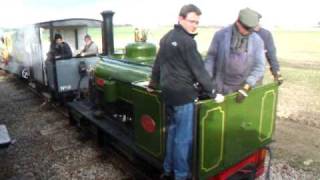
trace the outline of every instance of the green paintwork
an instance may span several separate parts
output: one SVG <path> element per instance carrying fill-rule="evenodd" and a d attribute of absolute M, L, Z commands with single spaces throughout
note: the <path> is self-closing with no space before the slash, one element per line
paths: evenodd
<path fill-rule="evenodd" d="M 95 71 L 95 76 L 98 77 L 102 78 L 106 80 L 110 79 L 117 80 L 124 82 L 132 83 L 132 82 L 148 80 L 150 76 L 151 72 L 151 68 L 152 67 L 143 65 L 120 61 L 116 60 L 112 60 L 107 58 L 103 58 L 103 60 L 99 61 L 96 66 Z"/>
<path fill-rule="evenodd" d="M 199 133 L 199 146 L 200 144 L 199 151 L 200 149 L 199 156 L 199 161 L 201 165 L 201 169 L 205 171 L 209 171 L 212 169 L 218 170 L 222 168 L 218 166 L 220 166 L 222 161 L 222 154 L 224 146 L 224 141 L 223 136 L 225 128 L 225 110 L 224 112 L 225 107 L 224 105 L 216 106 L 216 104 L 211 101 L 200 105 L 200 114 L 198 122 L 200 123 Z"/>
<path fill-rule="evenodd" d="M 133 100 L 133 98 L 132 93 L 133 93 L 132 89 L 132 85 L 130 84 L 117 81 L 117 91 L 119 99 L 120 99 L 132 104 Z"/>
<path fill-rule="evenodd" d="M 220 171 L 229 167 L 239 162 L 258 149 L 270 143 L 274 128 L 275 123 L 278 88 L 275 84 L 268 84 L 254 89 L 250 92 L 248 97 L 243 103 L 239 104 L 235 102 L 235 94 L 228 95 L 224 103 L 220 104 L 217 104 L 209 100 L 199 102 L 198 120 L 199 124 L 199 135 L 198 139 L 199 143 L 199 151 L 198 155 L 199 163 L 199 179 L 205 179 L 215 175 Z"/>
<path fill-rule="evenodd" d="M 123 60 L 125 58 L 125 54 L 121 52 L 113 52 L 115 53 L 109 56 L 113 59 L 119 59 Z"/>
<path fill-rule="evenodd" d="M 117 86 L 116 81 L 112 80 L 106 80 L 105 83 L 104 88 L 106 93 L 104 93 L 104 98 L 105 102 L 109 103 L 114 102 L 117 100 Z"/>
<path fill-rule="evenodd" d="M 119 81 L 112 81 L 108 80 L 107 83 L 105 83 L 104 87 L 97 86 L 96 89 L 101 92 L 103 92 L 104 103 L 108 103 L 113 102 L 120 100 L 121 100 L 125 101 L 129 103 L 132 103 L 132 85 L 128 83 L 126 83 Z M 114 82 L 115 83 L 110 83 L 110 82 Z"/>
<path fill-rule="evenodd" d="M 117 99 L 121 99 L 128 102 L 132 103 L 132 96 L 131 83 L 142 81 L 148 81 L 151 73 L 151 67 L 149 66 L 138 64 L 104 58 L 104 59 L 98 62 L 95 68 L 95 77 L 104 79 L 106 82 L 103 88 L 97 86 L 99 91 L 103 91 L 104 101 L 107 102 L 113 102 L 117 100 Z"/>
<path fill-rule="evenodd" d="M 133 105 L 134 111 L 134 140 L 137 146 L 144 150 L 147 153 L 160 161 L 163 159 L 164 154 L 164 142 L 164 136 L 163 127 L 165 126 L 164 117 L 164 106 L 159 97 L 159 93 L 148 93 L 143 86 L 139 86 L 132 84 L 117 81 L 114 83 L 109 83 L 115 81 L 110 81 L 102 88 L 98 88 L 98 90 L 103 91 L 104 97 L 104 102 L 112 102 L 119 100 L 125 101 Z M 145 131 L 142 126 L 140 119 L 144 115 L 148 115 L 154 119 L 156 126 L 156 130 L 151 133 Z M 112 90 L 116 90 L 116 99 L 112 96 L 107 94 L 113 93 Z M 112 99 L 112 101 L 110 101 L 110 96 Z M 111 88 L 109 84 L 112 84 Z"/>
<path fill-rule="evenodd" d="M 164 138 L 163 127 L 165 126 L 164 115 L 164 107 L 159 97 L 159 93 L 148 93 L 144 88 L 136 87 L 131 90 L 133 90 L 133 94 L 134 115 L 135 119 L 134 124 L 135 143 L 141 148 L 154 157 L 162 161 L 164 150 Z M 141 124 L 140 120 L 143 115 L 147 115 L 151 117 L 155 122 L 156 126 L 156 130 L 151 133 L 144 130 Z"/>
<path fill-rule="evenodd" d="M 278 86 L 273 83 L 253 89 L 243 103 L 239 104 L 235 102 L 235 94 L 228 95 L 222 104 L 217 104 L 210 100 L 204 100 L 197 102 L 198 142 L 198 175 L 199 179 L 205 179 L 213 176 L 225 169 L 232 166 L 240 161 L 260 148 L 271 142 L 271 138 L 274 130 L 278 90 Z M 97 88 L 104 93 L 105 102 L 123 100 L 133 105 L 134 119 L 134 143 L 149 155 L 157 159 L 161 162 L 164 156 L 165 142 L 165 120 L 164 105 L 159 97 L 159 92 L 153 94 L 147 93 L 143 85 L 136 82 L 148 81 L 151 71 L 151 67 L 139 64 L 135 64 L 107 59 L 105 59 L 96 66 L 95 76 L 112 82 L 107 84 L 102 88 Z M 152 133 L 146 132 L 141 125 L 140 118 L 145 114 L 151 116 L 154 120 L 156 124 L 156 131 Z"/>
<path fill-rule="evenodd" d="M 104 87 L 97 86 L 97 90 L 101 91 L 103 92 L 104 102 L 108 103 L 117 101 L 118 100 L 122 100 L 134 105 L 133 106 L 134 110 L 134 135 L 135 143 L 148 154 L 161 161 L 163 157 L 164 140 L 163 129 L 164 125 L 163 116 L 163 105 L 160 100 L 159 94 L 151 94 L 147 92 L 143 86 L 135 85 L 136 82 L 148 81 L 152 67 L 136 64 L 132 64 L 114 60 L 105 59 L 97 64 L 95 71 L 95 77 L 104 79 L 105 83 Z M 153 118 L 156 124 L 156 130 L 151 133 L 146 132 L 141 125 L 140 118 L 144 115 L 148 115 Z"/>
<path fill-rule="evenodd" d="M 125 49 L 126 53 L 125 54 L 125 58 L 129 61 L 135 62 L 139 62 L 143 64 L 148 64 L 153 63 L 156 53 L 156 47 L 155 45 L 151 43 L 141 42 L 134 42 L 136 43 L 131 43 L 127 45 Z"/>

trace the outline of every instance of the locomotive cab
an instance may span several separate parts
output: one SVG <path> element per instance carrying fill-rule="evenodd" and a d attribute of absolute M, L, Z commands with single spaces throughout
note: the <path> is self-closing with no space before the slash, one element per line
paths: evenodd
<path fill-rule="evenodd" d="M 99 57 L 95 56 L 89 57 L 81 57 L 77 58 L 76 55 L 81 51 L 84 46 L 84 38 L 86 34 L 91 34 L 92 39 L 99 48 L 101 53 L 102 46 L 101 29 L 102 21 L 93 19 L 75 18 L 77 19 L 67 19 L 43 22 L 14 29 L 6 29 L 4 32 L 4 40 L 6 47 L 0 49 L 2 55 L 0 63 L 0 68 L 10 72 L 29 81 L 29 85 L 34 88 L 43 93 L 46 97 L 53 98 L 58 100 L 65 101 L 65 96 L 73 98 L 77 95 L 80 89 L 87 89 L 89 80 L 88 75 L 86 72 L 93 68 L 94 64 L 99 61 Z M 65 42 L 68 43 L 73 53 L 73 57 L 68 59 L 62 59 L 57 61 L 53 60 L 48 60 L 47 55 L 51 43 L 54 37 L 55 33 L 61 34 Z M 81 71 L 78 69 L 84 69 Z"/>
<path fill-rule="evenodd" d="M 38 82 L 48 87 L 52 97 L 61 101 L 65 101 L 67 97 L 74 98 L 78 92 L 79 93 L 80 89 L 87 89 L 88 87 L 89 78 L 87 72 L 93 69 L 94 65 L 100 60 L 96 55 L 83 57 L 78 55 L 84 46 L 84 37 L 88 34 L 92 34 L 92 40 L 96 43 L 99 48 L 101 53 L 102 46 L 101 39 L 101 21 L 90 19 L 63 19 L 65 20 L 50 21 L 37 24 L 39 29 L 42 53 L 42 60 L 34 64 L 33 69 L 34 79 Z M 46 56 L 49 51 L 50 44 L 54 39 L 54 35 L 57 33 L 61 34 L 65 42 L 68 43 L 72 51 L 73 57 L 68 59 L 54 59 Z"/>

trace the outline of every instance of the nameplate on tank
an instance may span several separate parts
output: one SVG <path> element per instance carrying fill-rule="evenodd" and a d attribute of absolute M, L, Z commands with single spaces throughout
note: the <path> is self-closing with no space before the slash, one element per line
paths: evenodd
<path fill-rule="evenodd" d="M 72 86 L 70 85 L 63 85 L 65 86 L 61 86 L 59 87 L 60 91 L 67 91 L 72 89 Z"/>

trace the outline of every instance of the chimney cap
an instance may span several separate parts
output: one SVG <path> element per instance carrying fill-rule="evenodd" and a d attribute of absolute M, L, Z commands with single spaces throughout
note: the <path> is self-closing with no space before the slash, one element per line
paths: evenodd
<path fill-rule="evenodd" d="M 106 10 L 102 12 L 101 11 L 101 15 L 105 16 L 106 15 L 112 15 L 110 16 L 114 15 L 114 12 L 110 10 Z"/>

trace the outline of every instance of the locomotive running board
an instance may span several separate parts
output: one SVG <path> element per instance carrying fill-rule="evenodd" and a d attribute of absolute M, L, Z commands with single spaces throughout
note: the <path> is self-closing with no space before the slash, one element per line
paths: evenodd
<path fill-rule="evenodd" d="M 99 120 L 93 116 L 93 111 L 90 104 L 85 101 L 75 101 L 67 104 L 68 109 L 70 118 L 78 127 L 85 126 L 89 126 L 89 124 L 94 127 L 95 130 L 90 129 L 97 132 L 93 132 L 93 134 L 96 134 L 99 142 L 107 135 L 115 139 L 119 143 L 115 143 L 111 144 L 116 147 L 115 148 L 119 150 L 121 144 L 131 151 L 132 151 L 135 157 L 141 157 L 145 161 L 160 171 L 162 167 L 162 163 L 158 160 L 149 156 L 141 149 L 135 144 L 132 137 L 127 134 L 123 132 L 123 130 L 116 125 L 111 117 L 105 116 Z"/>

